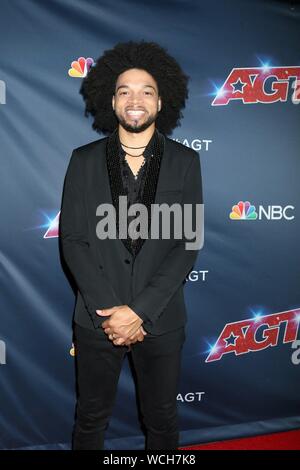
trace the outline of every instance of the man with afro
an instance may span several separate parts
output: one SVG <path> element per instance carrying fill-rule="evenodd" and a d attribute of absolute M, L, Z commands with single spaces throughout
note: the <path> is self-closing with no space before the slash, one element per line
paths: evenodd
<path fill-rule="evenodd" d="M 136 377 L 138 397 L 147 450 L 177 449 L 179 444 L 177 399 L 182 347 L 185 340 L 186 309 L 183 292 L 185 281 L 197 258 L 199 246 L 188 249 L 186 232 L 180 237 L 149 237 L 149 228 L 154 221 L 152 206 L 160 205 L 192 206 L 192 223 L 196 220 L 196 207 L 202 206 L 202 188 L 199 156 L 197 152 L 167 137 L 179 124 L 188 94 L 188 76 L 184 74 L 176 60 L 159 44 L 143 41 L 119 43 L 112 49 L 105 51 L 88 73 L 82 84 L 80 91 L 85 101 L 85 116 L 93 116 L 93 128 L 105 137 L 75 149 L 72 154 L 65 179 L 60 218 L 60 238 L 63 256 L 76 284 L 77 294 L 74 318 L 74 339 L 76 355 L 78 395 L 73 440 L 73 450 L 104 450 L 104 437 L 114 405 L 119 377 L 125 353 L 130 353 Z M 137 229 L 142 223 L 134 223 L 132 209 L 136 204 L 147 208 L 146 229 L 142 235 Z M 113 227 L 103 237 L 103 206 L 113 207 L 115 216 Z M 125 237 L 120 235 L 125 216 L 128 230 Z M 120 210 L 120 199 L 126 197 L 125 210 Z"/>

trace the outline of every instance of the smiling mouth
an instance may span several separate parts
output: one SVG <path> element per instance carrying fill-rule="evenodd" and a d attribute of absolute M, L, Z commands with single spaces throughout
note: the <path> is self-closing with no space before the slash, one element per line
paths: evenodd
<path fill-rule="evenodd" d="M 126 114 L 131 118 L 135 118 L 135 119 L 140 117 L 144 115 L 145 113 L 145 111 L 139 110 L 129 110 L 125 112 L 127 113 Z"/>

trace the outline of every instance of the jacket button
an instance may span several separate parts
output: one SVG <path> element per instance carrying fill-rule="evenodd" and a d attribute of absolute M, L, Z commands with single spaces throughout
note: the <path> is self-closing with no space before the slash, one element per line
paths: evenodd
<path fill-rule="evenodd" d="M 126 259 L 124 260 L 126 264 L 130 264 L 130 260 L 128 259 Z"/>

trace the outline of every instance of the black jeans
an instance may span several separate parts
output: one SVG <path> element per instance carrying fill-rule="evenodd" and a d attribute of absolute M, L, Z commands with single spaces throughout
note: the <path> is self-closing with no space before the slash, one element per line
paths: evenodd
<path fill-rule="evenodd" d="M 185 327 L 158 336 L 147 334 L 143 342 L 137 342 L 131 346 L 132 359 L 137 378 L 137 384 L 143 422 L 146 429 L 146 449 L 177 449 L 179 437 L 177 410 L 177 398 L 182 346 L 185 340 Z M 104 433 L 108 425 L 115 401 L 119 377 L 124 357 L 128 350 L 127 346 L 115 346 L 108 338 L 101 327 L 96 330 L 87 329 L 75 324 L 75 337 L 78 395 L 76 414 L 76 419 L 73 436 L 73 450 L 104 450 Z"/>

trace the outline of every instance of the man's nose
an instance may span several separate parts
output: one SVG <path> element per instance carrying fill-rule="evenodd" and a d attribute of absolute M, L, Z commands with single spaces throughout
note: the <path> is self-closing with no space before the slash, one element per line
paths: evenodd
<path fill-rule="evenodd" d="M 132 95 L 130 96 L 128 101 L 131 103 L 136 104 L 140 102 L 142 102 L 142 96 L 138 94 L 134 95 Z"/>

